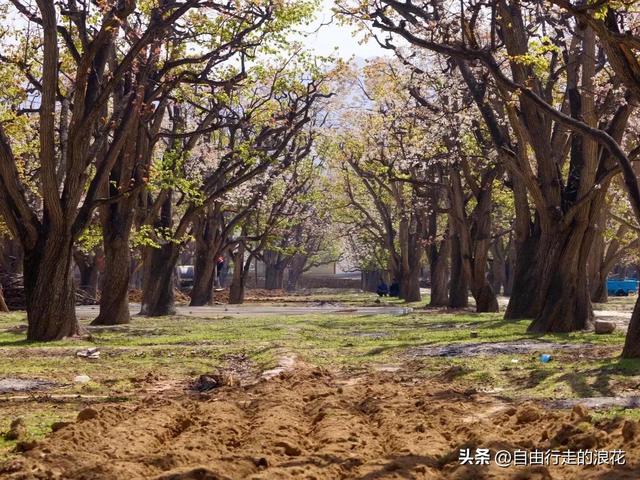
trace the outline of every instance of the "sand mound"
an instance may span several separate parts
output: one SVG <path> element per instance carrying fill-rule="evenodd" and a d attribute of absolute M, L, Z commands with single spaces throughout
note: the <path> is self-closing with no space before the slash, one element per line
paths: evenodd
<path fill-rule="evenodd" d="M 245 388 L 236 386 L 224 387 L 209 394 L 192 396 L 186 399 L 148 398 L 136 406 L 95 407 L 91 414 L 81 414 L 77 422 L 59 429 L 22 457 L 0 468 L 0 478 L 17 479 L 251 479 L 442 479 L 571 478 L 592 479 L 640 479 L 637 424 L 617 420 L 593 424 L 585 410 L 578 407 L 572 412 L 551 412 L 533 404 L 512 405 L 471 391 L 459 391 L 437 381 L 418 381 L 402 374 L 379 373 L 343 379 L 322 370 L 304 367 Z M 500 468 L 496 466 L 459 465 L 459 449 L 481 447 L 497 450 L 560 448 L 626 449 L 627 467 L 588 467 L 568 466 Z"/>

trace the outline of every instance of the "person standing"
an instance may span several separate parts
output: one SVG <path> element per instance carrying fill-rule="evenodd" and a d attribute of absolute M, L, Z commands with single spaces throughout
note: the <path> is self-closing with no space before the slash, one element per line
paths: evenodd
<path fill-rule="evenodd" d="M 215 269 L 216 267 L 215 276 L 215 286 L 218 288 L 223 288 L 222 285 L 222 272 L 224 268 L 225 262 L 224 256 L 222 255 L 218 255 L 215 260 Z"/>

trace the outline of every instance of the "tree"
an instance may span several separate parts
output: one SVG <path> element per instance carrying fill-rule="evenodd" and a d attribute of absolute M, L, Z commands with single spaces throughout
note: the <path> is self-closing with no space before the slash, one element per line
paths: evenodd
<path fill-rule="evenodd" d="M 180 31 L 162 41 L 167 54 L 149 66 L 153 82 L 145 85 L 145 109 L 140 120 L 132 131 L 112 171 L 109 187 L 105 193 L 110 202 L 99 210 L 103 226 L 106 263 L 104 275 L 105 284 L 109 285 L 101 297 L 101 311 L 93 324 L 116 324 L 129 322 L 128 294 L 130 271 L 130 235 L 139 207 L 148 203 L 148 192 L 123 196 L 120 192 L 146 179 L 158 154 L 167 145 L 159 145 L 162 138 L 166 138 L 160 130 L 167 117 L 178 117 L 173 126 L 181 128 L 183 106 L 174 99 L 179 98 L 186 104 L 197 105 L 203 98 L 209 102 L 202 105 L 201 128 L 191 133 L 180 132 L 178 137 L 170 137 L 170 143 L 177 148 L 180 143 L 177 138 L 183 139 L 181 147 L 191 148 L 205 132 L 222 127 L 224 113 L 233 107 L 225 103 L 241 82 L 247 80 L 244 65 L 247 58 L 255 58 L 260 51 L 282 43 L 281 34 L 308 14 L 311 5 L 303 1 L 280 4 L 268 0 L 264 2 L 238 2 L 233 7 L 220 4 L 206 15 L 194 14 L 189 17 Z M 166 228 L 174 194 L 170 189 L 166 189 L 150 203 L 157 202 L 147 213 L 153 216 L 163 208 L 166 214 L 154 220 L 158 228 Z M 151 288 L 149 275 L 154 269 L 145 268 L 147 291 L 164 292 L 167 296 L 172 295 L 172 281 L 165 275 L 159 275 Z M 160 251 L 167 247 L 156 243 L 157 250 L 146 249 L 147 268 L 152 261 L 162 262 Z M 178 158 L 169 156 L 170 167 L 179 168 Z M 202 281 L 197 281 L 198 293 L 202 296 Z M 138 231 L 145 220 L 138 214 Z M 199 263 L 197 280 L 205 264 Z"/>
<path fill-rule="evenodd" d="M 279 65 L 258 65 L 247 74 L 243 89 L 227 93 L 222 104 L 194 104 L 183 110 L 182 105 L 173 105 L 172 130 L 165 134 L 168 141 L 155 167 L 155 178 L 151 180 L 157 194 L 154 199 L 150 193 L 145 200 L 147 213 L 145 222 L 153 240 L 145 254 L 145 267 L 142 313 L 149 315 L 167 315 L 173 311 L 173 297 L 172 276 L 181 249 L 191 239 L 193 222 L 209 204 L 224 200 L 224 195 L 237 189 L 265 173 L 279 172 L 308 152 L 309 146 L 301 135 L 305 128 L 313 123 L 323 99 L 331 95 L 324 87 L 327 73 L 316 69 L 302 68 L 295 55 Z M 212 110 L 216 113 L 213 120 L 208 119 Z M 185 129 L 188 124 L 194 125 L 194 129 Z M 216 98 L 209 97 L 209 103 Z"/>
<path fill-rule="evenodd" d="M 615 171 L 611 164 L 615 157 L 608 148 L 598 147 L 593 137 L 583 135 L 600 120 L 611 137 L 621 138 L 631 109 L 628 105 L 602 101 L 597 112 L 594 82 L 606 73 L 596 61 L 593 31 L 581 24 L 572 25 L 556 12 L 536 8 L 535 2 L 514 4 L 501 1 L 489 5 L 466 3 L 450 11 L 447 2 L 434 2 L 422 8 L 389 0 L 373 3 L 364 15 L 382 30 L 396 34 L 416 46 L 452 58 L 476 101 L 501 159 L 510 175 L 515 197 L 517 258 L 514 286 L 506 318 L 536 317 L 529 330 L 536 331 L 569 331 L 587 326 L 592 316 L 586 278 L 586 264 L 593 236 L 589 226 L 592 218 L 602 207 L 603 195 Z M 540 28 L 526 29 L 525 17 Z M 509 68 L 509 73 L 498 64 L 504 59 Z M 566 85 L 564 93 L 559 95 L 558 83 Z M 393 49 L 392 39 L 382 41 Z M 508 118 L 508 126 L 498 119 Z M 574 130 L 579 123 L 583 131 Z"/>
<path fill-rule="evenodd" d="M 247 278 L 253 261 L 264 255 L 265 248 L 277 238 L 306 208 L 304 199 L 310 188 L 317 172 L 309 155 L 313 139 L 313 134 L 299 136 L 296 140 L 295 156 L 274 172 L 266 172 L 266 177 L 261 183 L 261 194 L 257 203 L 254 207 L 247 210 L 247 214 L 239 227 L 239 232 L 235 239 L 235 247 L 232 255 L 234 266 L 232 283 L 230 287 L 229 304 L 243 304 Z"/>
<path fill-rule="evenodd" d="M 16 25 L 23 25 L 18 43 L 6 46 L 0 60 L 0 68 L 20 71 L 16 81 L 26 93 L 3 110 L 13 114 L 13 119 L 0 125 L 0 212 L 12 233 L 19 240 L 24 252 L 24 273 L 28 323 L 27 337 L 31 340 L 52 340 L 78 334 L 71 269 L 74 244 L 91 220 L 93 211 L 103 200 L 100 195 L 131 130 L 135 125 L 144 107 L 144 86 L 149 79 L 147 67 L 159 53 L 158 42 L 179 24 L 179 20 L 190 11 L 204 6 L 197 1 L 169 2 L 141 11 L 132 3 L 86 4 L 80 5 L 73 1 L 56 3 L 49 0 L 39 0 L 35 9 L 16 0 L 11 3 L 21 19 Z M 12 140 L 16 116 L 31 115 L 37 125 L 38 145 L 26 152 Z M 21 171 L 23 164 L 38 172 L 34 185 L 27 183 Z M 135 84 L 124 97 L 113 97 L 122 82 Z"/>

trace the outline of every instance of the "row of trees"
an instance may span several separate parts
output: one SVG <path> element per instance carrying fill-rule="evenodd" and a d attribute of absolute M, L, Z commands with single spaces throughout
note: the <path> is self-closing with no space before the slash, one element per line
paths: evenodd
<path fill-rule="evenodd" d="M 72 266 L 75 261 L 86 281 L 92 283 L 97 262 L 105 258 L 98 324 L 129 322 L 128 294 L 132 264 L 139 265 L 143 289 L 142 314 L 167 315 L 174 311 L 173 271 L 187 245 L 194 249 L 196 275 L 191 300 L 193 306 L 211 302 L 215 257 L 226 251 L 234 263 L 230 300 L 241 303 L 252 261 L 264 262 L 268 288 L 282 287 L 286 268 L 292 285 L 308 266 L 337 258 L 336 237 L 340 236 L 355 267 L 388 272 L 407 302 L 420 299 L 420 275 L 429 264 L 432 306 L 466 307 L 470 291 L 478 311 L 497 311 L 500 288 L 510 295 L 506 319 L 532 318 L 531 332 L 566 332 L 586 328 L 593 318 L 591 302 L 604 300 L 606 275 L 620 259 L 635 252 L 640 221 L 640 191 L 633 163 L 640 154 L 637 138 L 637 104 L 636 14 L 624 4 L 492 0 L 488 2 L 429 0 L 419 4 L 384 0 L 337 5 L 344 19 L 358 23 L 394 54 L 394 59 L 373 61 L 364 69 L 328 65 L 290 44 L 288 35 L 313 12 L 311 3 L 260 1 L 225 3 L 196 0 L 155 4 L 55 2 L 40 0 L 33 5 L 14 0 L 0 14 L 18 28 L 1 31 L 0 81 L 9 87 L 0 92 L 0 205 L 5 250 L 22 256 L 30 340 L 49 340 L 77 334 Z M 636 306 L 623 355 L 640 356 L 640 308 Z"/>
<path fill-rule="evenodd" d="M 393 50 L 397 61 L 387 65 L 374 65 L 361 87 L 367 112 L 356 121 L 355 132 L 344 143 L 342 168 L 347 203 L 357 210 L 352 219 L 367 242 L 384 250 L 387 267 L 407 283 L 403 297 L 414 300 L 418 294 L 410 274 L 423 258 L 411 251 L 419 238 L 429 251 L 435 305 L 446 301 L 437 258 L 442 251 L 450 255 L 450 282 L 447 302 L 451 307 L 466 304 L 467 284 L 480 311 L 497 311 L 493 282 L 499 271 L 496 260 L 504 263 L 504 238 L 511 238 L 513 270 L 506 319 L 532 318 L 530 332 L 569 332 L 587 327 L 593 319 L 591 297 L 601 300 L 607 271 L 637 243 L 624 237 L 640 222 L 640 192 L 633 162 L 638 155 L 637 132 L 637 15 L 627 4 L 616 2 L 587 3 L 495 0 L 488 2 L 432 0 L 417 3 L 377 0 L 363 3 L 338 5 L 344 17 L 365 27 L 383 47 Z M 623 355 L 640 355 L 640 305 L 635 308 Z M 608 203 L 624 187 L 632 220 L 616 214 Z M 619 224 L 618 233 L 606 247 L 607 229 L 613 219 Z M 487 261 L 491 256 L 493 265 L 489 274 Z"/>
<path fill-rule="evenodd" d="M 213 257 L 232 250 L 235 267 L 231 301 L 241 302 L 249 260 L 268 251 L 286 251 L 301 271 L 322 246 L 305 248 L 317 240 L 308 238 L 309 220 L 296 216 L 318 188 L 318 164 L 313 158 L 316 124 L 322 121 L 323 106 L 330 94 L 326 86 L 331 72 L 286 39 L 290 31 L 313 12 L 311 2 L 218 2 L 191 0 L 153 3 L 52 1 L 42 0 L 30 5 L 17 0 L 1 9 L 2 25 L 18 27 L 1 31 L 0 80 L 4 86 L 0 108 L 0 213 L 8 244 L 15 244 L 22 255 L 29 340 L 51 340 L 78 334 L 72 267 L 73 259 L 90 283 L 101 250 L 104 266 L 98 325 L 129 322 L 128 294 L 133 250 L 141 255 L 144 315 L 163 315 L 173 313 L 173 272 L 184 246 L 195 239 L 197 264 L 192 304 L 199 305 L 210 301 Z M 275 245 L 276 233 L 297 228 L 298 243 L 288 249 Z"/>

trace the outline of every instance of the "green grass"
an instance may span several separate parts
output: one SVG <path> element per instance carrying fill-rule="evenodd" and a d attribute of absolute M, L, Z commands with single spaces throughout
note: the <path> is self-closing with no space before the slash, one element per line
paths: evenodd
<path fill-rule="evenodd" d="M 56 422 L 74 420 L 76 416 L 75 412 L 70 411 L 66 408 L 54 405 L 39 404 L 37 411 L 23 411 L 20 416 L 23 420 L 26 426 L 27 432 L 26 437 L 20 440 L 38 440 L 44 438 L 51 430 L 52 424 Z M 0 461 L 8 459 L 14 450 L 18 440 L 7 440 L 4 435 L 0 435 Z M 17 417 L 0 416 L 0 432 L 4 432 L 8 430 L 12 420 Z"/>
<path fill-rule="evenodd" d="M 572 398 L 624 395 L 640 388 L 640 361 L 618 359 L 625 336 L 620 332 L 605 336 L 586 332 L 543 335 L 526 333 L 529 320 L 504 321 L 501 314 L 443 313 L 427 310 L 417 310 L 405 316 L 381 315 L 328 314 L 207 318 L 166 317 L 162 318 L 133 317 L 132 324 L 114 329 L 90 329 L 92 340 L 68 340 L 46 343 L 27 343 L 24 332 L 14 328 L 26 322 L 24 313 L 0 314 L 0 377 L 17 377 L 47 379 L 58 385 L 48 393 L 91 395 L 135 399 L 149 374 L 161 381 L 187 382 L 191 378 L 220 366 L 227 367 L 231 357 L 241 355 L 258 371 L 273 367 L 282 355 L 294 353 L 307 363 L 353 372 L 393 365 L 407 367 L 415 376 L 428 377 L 513 398 Z M 553 361 L 541 364 L 536 354 L 496 355 L 452 358 L 419 356 L 415 353 L 421 347 L 477 342 L 501 342 L 522 339 L 537 339 L 557 343 L 585 344 L 584 349 L 553 352 Z M 13 417 L 24 416 L 35 438 L 47 431 L 52 421 L 71 418 L 82 408 L 83 402 L 56 404 L 29 401 L 20 403 L 0 402 L 0 432 Z M 371 301 L 371 294 L 346 294 L 340 297 L 329 293 L 309 298 L 320 302 L 332 295 L 332 300 L 347 304 L 362 305 Z M 95 346 L 100 347 L 101 357 L 95 361 L 75 356 L 78 350 Z M 74 376 L 88 374 L 93 380 L 84 385 L 73 383 Z M 0 441 L 0 456 L 12 448 L 13 443 Z M 634 409 L 621 414 L 638 415 Z M 477 338 L 471 338 L 471 331 L 477 332 Z"/>

